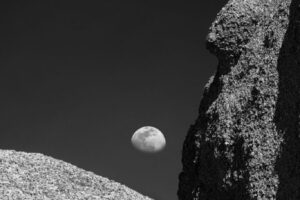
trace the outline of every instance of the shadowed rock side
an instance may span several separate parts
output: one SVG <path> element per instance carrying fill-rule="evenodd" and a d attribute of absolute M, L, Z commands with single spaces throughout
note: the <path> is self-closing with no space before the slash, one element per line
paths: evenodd
<path fill-rule="evenodd" d="M 300 200 L 300 70 L 300 13 L 299 0 L 230 0 L 220 12 L 211 27 L 207 39 L 207 47 L 219 60 L 217 71 L 210 79 L 206 85 L 199 109 L 199 115 L 196 121 L 190 128 L 184 142 L 182 156 L 183 169 L 179 176 L 178 196 L 180 200 L 276 200 Z"/>
<path fill-rule="evenodd" d="M 132 190 L 125 186 L 87 171 L 80 169 L 75 166 L 62 161 L 54 159 L 50 157 L 35 153 L 28 153 L 5 150 L 0 150 L 0 199 L 19 200 L 151 200 L 151 199 Z"/>

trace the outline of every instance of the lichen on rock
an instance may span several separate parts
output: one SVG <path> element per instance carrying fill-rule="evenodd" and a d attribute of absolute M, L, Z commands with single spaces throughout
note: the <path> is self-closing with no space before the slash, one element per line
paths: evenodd
<path fill-rule="evenodd" d="M 199 109 L 199 115 L 196 121 L 190 128 L 184 142 L 182 156 L 183 169 L 179 176 L 178 196 L 180 200 L 245 200 L 264 199 L 293 200 L 300 199 L 300 141 L 299 137 L 300 97 L 300 16 L 299 0 L 254 0 L 250 1 L 238 0 L 230 0 L 218 14 L 210 29 L 207 39 L 207 47 L 219 60 L 217 71 L 211 78 L 205 88 Z"/>

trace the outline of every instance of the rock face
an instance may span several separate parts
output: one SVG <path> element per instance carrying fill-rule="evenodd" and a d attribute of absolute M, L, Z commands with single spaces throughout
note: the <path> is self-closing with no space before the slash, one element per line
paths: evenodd
<path fill-rule="evenodd" d="M 151 199 L 136 192 L 123 185 L 97 175 L 91 172 L 85 171 L 65 162 L 40 154 L 34 153 L 28 153 L 5 150 L 0 150 L 0 199 L 3 200 L 151 200 Z"/>
<path fill-rule="evenodd" d="M 219 60 L 217 71 L 210 79 L 205 87 L 199 110 L 199 115 L 195 123 L 190 127 L 183 146 L 182 159 L 183 169 L 179 176 L 179 183 L 178 196 L 180 200 L 293 200 L 300 200 L 300 56 L 300 0 L 230 0 L 218 14 L 210 29 L 207 39 L 207 47 Z"/>

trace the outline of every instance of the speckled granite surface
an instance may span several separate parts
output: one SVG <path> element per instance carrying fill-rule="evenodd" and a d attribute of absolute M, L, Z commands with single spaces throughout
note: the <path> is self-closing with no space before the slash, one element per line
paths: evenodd
<path fill-rule="evenodd" d="M 300 194 L 300 62 L 300 0 L 230 0 L 218 14 L 210 29 L 207 39 L 207 48 L 218 58 L 219 62 L 216 73 L 210 79 L 207 84 L 200 104 L 199 115 L 196 121 L 190 128 L 183 145 L 182 160 L 183 167 L 179 177 L 179 184 L 178 195 L 180 200 L 300 200 Z"/>
<path fill-rule="evenodd" d="M 97 175 L 91 172 L 86 171 L 68 163 L 37 153 L 31 153 L 19 152 L 11 150 L 0 150 L 0 199 L 3 200 L 152 200 L 123 185 L 103 177 Z"/>

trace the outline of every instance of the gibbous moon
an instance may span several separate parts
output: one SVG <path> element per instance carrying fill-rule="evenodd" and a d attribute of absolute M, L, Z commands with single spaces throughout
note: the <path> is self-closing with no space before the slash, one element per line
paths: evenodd
<path fill-rule="evenodd" d="M 141 151 L 153 153 L 161 151 L 165 146 L 166 145 L 166 141 L 164 136 L 162 132 L 156 128 L 154 127 L 149 126 L 145 126 L 141 128 L 140 128 L 137 130 L 136 130 L 131 139 L 131 141 L 134 147 Z"/>

